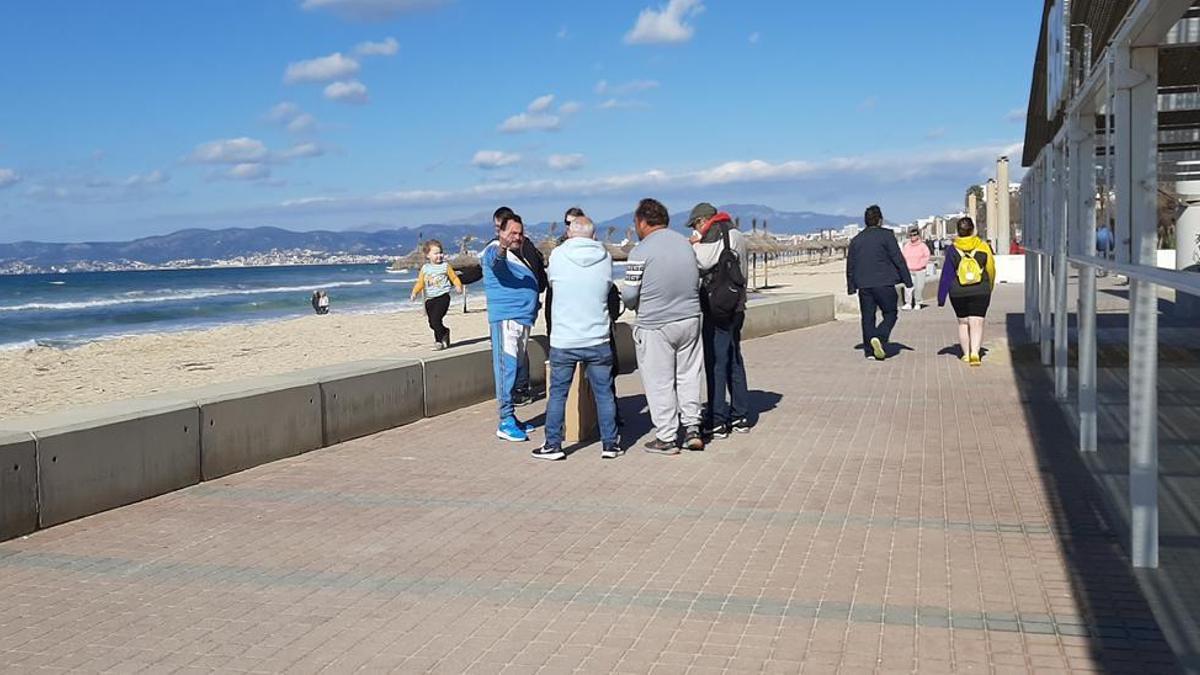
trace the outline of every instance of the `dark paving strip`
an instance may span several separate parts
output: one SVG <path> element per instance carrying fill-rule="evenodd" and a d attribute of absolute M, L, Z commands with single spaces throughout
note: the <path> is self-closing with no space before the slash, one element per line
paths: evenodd
<path fill-rule="evenodd" d="M 358 507 L 425 508 L 463 508 L 544 513 L 593 514 L 619 514 L 657 518 L 712 519 L 724 522 L 769 521 L 772 526 L 790 527 L 797 524 L 819 525 L 838 528 L 844 525 L 868 527 L 1046 535 L 1056 534 L 1051 527 L 1038 524 L 948 520 L 926 517 L 909 517 L 873 516 L 813 511 L 781 511 L 765 508 L 729 507 L 697 508 L 647 504 L 632 506 L 600 501 L 551 502 L 404 496 L 398 495 L 362 494 L 308 490 L 274 489 L 202 485 L 191 488 L 185 493 L 189 496 L 222 500 L 307 504 L 334 504 Z M 1108 532 L 1071 532 L 1076 536 L 1109 536 Z"/>
<path fill-rule="evenodd" d="M 532 601 L 582 604 L 622 610 L 632 608 L 689 613 L 722 613 L 771 617 L 802 618 L 859 624 L 911 626 L 965 630 L 1090 637 L 1107 648 L 1123 649 L 1167 647 L 1156 623 L 1151 618 L 1054 616 L 1048 614 L 953 611 L 943 607 L 857 604 L 762 598 L 694 592 L 639 590 L 610 587 L 522 584 L 515 582 L 350 574 L 162 561 L 141 561 L 111 557 L 75 555 L 0 549 L 0 567 L 50 570 L 108 577 L 132 582 L 203 583 L 217 586 L 229 584 L 271 589 L 295 587 L 324 590 L 349 589 L 431 596 L 465 596 L 499 603 Z M 5 594 L 0 594 L 0 611 L 4 608 Z"/>

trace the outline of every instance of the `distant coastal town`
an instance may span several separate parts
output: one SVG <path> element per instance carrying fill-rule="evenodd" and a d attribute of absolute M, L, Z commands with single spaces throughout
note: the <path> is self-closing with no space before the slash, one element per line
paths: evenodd
<path fill-rule="evenodd" d="M 386 264 L 396 259 L 398 255 L 330 253 L 312 250 L 273 250 L 265 252 L 219 259 L 196 258 L 173 260 L 155 264 L 129 260 L 101 261 L 82 260 L 60 265 L 39 266 L 20 261 L 0 262 L 0 275 L 52 274 L 92 272 L 147 271 L 182 269 L 195 269 L 324 265 Z"/>

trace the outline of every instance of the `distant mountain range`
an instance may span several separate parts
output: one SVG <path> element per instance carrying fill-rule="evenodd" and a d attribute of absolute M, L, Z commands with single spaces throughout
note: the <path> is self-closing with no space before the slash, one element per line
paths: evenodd
<path fill-rule="evenodd" d="M 57 243 L 30 242 L 0 243 L 0 271 L 10 272 L 149 266 L 159 266 L 187 261 L 200 265 L 283 252 L 300 255 L 306 260 L 321 256 L 382 257 L 402 255 L 412 251 L 422 239 L 438 238 L 453 252 L 465 236 L 472 236 L 476 242 L 490 239 L 493 229 L 489 222 L 476 222 L 484 215 L 443 223 L 396 229 L 297 232 L 273 227 L 210 229 L 186 229 L 169 234 L 119 242 Z M 776 234 L 804 234 L 826 228 L 840 228 L 855 219 L 845 216 L 815 213 L 778 211 L 766 206 L 750 204 L 729 204 L 718 208 L 740 219 L 743 229 L 749 229 L 752 218 L 768 224 L 770 232 Z M 621 241 L 632 225 L 632 212 L 597 224 L 597 236 Z M 550 223 L 539 223 L 528 226 L 530 236 L 540 238 L 549 234 Z M 671 215 L 672 226 L 682 227 L 687 219 L 687 211 Z"/>

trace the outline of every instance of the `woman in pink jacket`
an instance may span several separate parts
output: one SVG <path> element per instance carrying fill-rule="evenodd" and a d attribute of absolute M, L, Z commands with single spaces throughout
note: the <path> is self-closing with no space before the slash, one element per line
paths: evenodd
<path fill-rule="evenodd" d="M 926 277 L 926 272 L 931 256 L 929 249 L 920 236 L 920 230 L 916 227 L 910 227 L 908 231 L 908 240 L 902 248 L 902 253 L 912 277 L 914 286 L 910 289 L 906 289 L 902 309 L 920 309 Z"/>

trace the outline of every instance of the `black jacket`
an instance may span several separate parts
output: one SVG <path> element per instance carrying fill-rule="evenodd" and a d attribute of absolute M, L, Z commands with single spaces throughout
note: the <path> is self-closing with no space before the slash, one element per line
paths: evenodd
<path fill-rule="evenodd" d="M 543 255 L 536 245 L 526 236 L 522 241 L 522 247 L 517 253 L 518 257 L 531 269 L 538 282 L 539 288 L 539 292 L 543 292 L 549 287 L 545 259 Z"/>
<path fill-rule="evenodd" d="M 847 254 L 846 272 L 848 293 L 855 294 L 859 289 L 895 286 L 902 283 L 908 287 L 913 287 L 913 280 L 901 253 L 896 237 L 892 231 L 881 227 L 868 227 L 852 239 Z"/>

